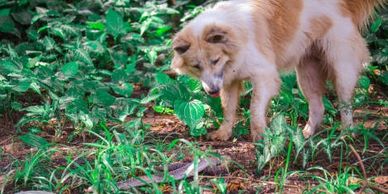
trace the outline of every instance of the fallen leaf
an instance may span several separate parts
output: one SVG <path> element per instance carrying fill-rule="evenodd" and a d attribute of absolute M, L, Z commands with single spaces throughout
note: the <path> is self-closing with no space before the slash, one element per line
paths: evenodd
<path fill-rule="evenodd" d="M 376 183 L 380 184 L 384 184 L 388 183 L 388 176 L 378 176 L 374 179 Z"/>

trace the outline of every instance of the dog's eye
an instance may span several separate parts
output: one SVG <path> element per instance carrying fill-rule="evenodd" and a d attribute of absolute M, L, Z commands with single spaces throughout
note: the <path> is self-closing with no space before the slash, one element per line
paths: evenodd
<path fill-rule="evenodd" d="M 212 65 L 215 65 L 219 62 L 220 58 L 216 58 L 218 59 L 212 60 L 210 61 Z"/>
<path fill-rule="evenodd" d="M 178 46 L 173 48 L 177 53 L 182 54 L 186 52 L 190 47 L 190 45 L 184 45 L 182 46 Z"/>
<path fill-rule="evenodd" d="M 225 38 L 224 35 L 218 34 L 210 36 L 207 40 L 207 42 L 216 44 L 217 43 L 221 43 L 225 42 Z"/>
<path fill-rule="evenodd" d="M 194 68 L 200 70 L 201 68 L 199 64 L 197 64 L 193 65 Z"/>

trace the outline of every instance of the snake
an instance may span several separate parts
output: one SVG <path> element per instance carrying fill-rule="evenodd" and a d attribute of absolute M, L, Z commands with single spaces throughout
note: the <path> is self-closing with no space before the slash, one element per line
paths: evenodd
<path fill-rule="evenodd" d="M 142 176 L 134 178 L 129 179 L 118 183 L 118 188 L 123 190 L 127 190 L 134 187 L 144 186 L 144 185 L 156 183 L 161 183 L 165 181 L 164 176 L 162 175 L 154 175 L 150 177 L 148 176 Z M 194 161 L 190 161 L 192 162 L 180 163 L 174 164 L 169 166 L 169 175 L 176 180 L 180 180 L 186 177 L 186 178 L 194 176 L 195 172 L 194 165 Z M 221 165 L 221 161 L 219 158 L 211 157 L 210 158 L 206 158 L 200 159 L 198 163 L 197 170 L 198 173 L 210 168 L 211 168 L 215 169 L 216 167 Z"/>
<path fill-rule="evenodd" d="M 196 170 L 194 167 L 194 161 L 188 162 L 178 163 L 172 164 L 168 166 L 168 174 L 176 180 L 180 180 L 186 178 L 194 176 L 195 172 L 199 173 L 208 170 L 207 172 L 222 170 L 224 168 L 220 165 L 222 164 L 220 159 L 215 157 L 211 157 L 207 158 L 200 158 Z M 142 176 L 118 182 L 118 188 L 122 190 L 128 190 L 132 188 L 146 185 L 151 184 L 162 183 L 166 181 L 163 175 L 154 175 L 150 177 L 145 175 L 146 176 Z M 22 191 L 14 194 L 54 194 L 54 193 L 43 191 Z M 91 186 L 85 191 L 92 191 Z"/>

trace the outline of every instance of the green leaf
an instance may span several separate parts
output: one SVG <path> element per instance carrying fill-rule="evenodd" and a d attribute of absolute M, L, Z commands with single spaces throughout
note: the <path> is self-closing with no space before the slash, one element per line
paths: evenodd
<path fill-rule="evenodd" d="M 8 33 L 12 33 L 16 35 L 17 31 L 18 32 L 16 28 L 15 27 L 14 21 L 13 21 L 11 17 L 7 16 L 0 16 L 0 32 Z"/>
<path fill-rule="evenodd" d="M 11 9 L 7 8 L 5 9 L 0 9 L 0 17 L 7 16 L 11 15 L 10 14 Z"/>
<path fill-rule="evenodd" d="M 95 96 L 95 98 L 96 102 L 105 106 L 110 106 L 115 103 L 116 98 L 110 94 L 104 89 L 97 89 Z"/>
<path fill-rule="evenodd" d="M 70 63 L 66 63 L 61 69 L 61 72 L 67 77 L 73 77 L 78 73 L 79 69 L 79 64 L 76 62 L 68 62 Z"/>
<path fill-rule="evenodd" d="M 14 91 L 19 92 L 26 92 L 30 87 L 32 82 L 30 82 L 32 81 L 27 79 L 23 79 L 21 80 L 20 80 L 16 86 L 17 87 L 12 88 Z"/>
<path fill-rule="evenodd" d="M 180 84 L 170 84 L 172 85 L 167 85 L 162 87 L 161 92 L 161 99 L 166 101 L 170 103 L 170 104 L 174 104 L 177 100 L 189 101 L 190 99 L 190 94 L 187 89 L 187 88 L 183 86 Z"/>
<path fill-rule="evenodd" d="M 133 88 L 132 84 L 128 83 L 120 83 L 113 85 L 112 88 L 114 91 L 114 92 L 118 94 L 126 97 L 130 97 L 132 95 L 133 91 L 134 88 Z"/>
<path fill-rule="evenodd" d="M 76 50 L 74 54 L 75 59 L 76 59 L 89 65 L 93 65 L 92 59 L 91 58 L 88 52 L 83 49 L 80 48 Z"/>
<path fill-rule="evenodd" d="M 94 22 L 87 22 L 89 28 L 96 30 L 100 30 L 101 31 L 105 30 L 105 26 L 102 22 L 98 21 Z"/>
<path fill-rule="evenodd" d="M 158 72 L 159 73 L 156 73 L 155 77 L 157 82 L 160 84 L 168 84 L 173 83 L 173 81 L 167 74 Z"/>
<path fill-rule="evenodd" d="M 359 80 L 359 84 L 361 88 L 366 89 L 368 89 L 370 85 L 370 83 L 371 83 L 369 78 L 366 76 L 361 76 Z"/>
<path fill-rule="evenodd" d="M 156 55 L 158 55 L 156 51 L 154 50 L 156 49 L 152 49 L 148 50 L 148 49 L 145 51 L 150 63 L 153 64 L 154 64 L 158 56 Z"/>
<path fill-rule="evenodd" d="M 379 18 L 375 18 L 377 19 L 372 23 L 370 31 L 374 33 L 376 33 L 379 29 L 383 22 L 382 18 L 381 17 L 377 17 Z"/>
<path fill-rule="evenodd" d="M 128 81 L 129 76 L 128 75 L 125 71 L 126 70 L 118 69 L 116 70 L 114 70 L 111 76 L 113 82 L 117 82 L 117 83 L 121 81 L 122 82 L 124 82 Z"/>
<path fill-rule="evenodd" d="M 124 24 L 123 18 L 120 13 L 112 9 L 109 9 L 106 15 L 106 27 L 107 33 L 111 34 L 112 35 L 116 38 L 118 36 L 126 33 L 127 32 L 126 29 L 125 22 Z"/>
<path fill-rule="evenodd" d="M 190 129 L 190 135 L 194 137 L 199 137 L 207 134 L 207 130 L 203 127 L 199 127 L 201 128 L 196 128 Z"/>
<path fill-rule="evenodd" d="M 23 67 L 20 65 L 19 65 L 13 61 L 11 60 L 0 60 L 0 71 L 2 74 L 19 73 L 22 69 Z"/>
<path fill-rule="evenodd" d="M 170 26 L 163 26 L 161 27 L 156 30 L 156 34 L 158 37 L 162 37 L 163 36 L 171 30 L 173 28 Z"/>
<path fill-rule="evenodd" d="M 27 25 L 31 24 L 32 16 L 32 14 L 31 13 L 26 10 L 28 9 L 24 9 L 17 11 L 11 14 L 14 20 L 23 25 Z"/>
<path fill-rule="evenodd" d="M 384 71 L 380 77 L 381 80 L 384 85 L 388 86 L 388 71 Z"/>
<path fill-rule="evenodd" d="M 204 115 L 205 111 L 204 105 L 201 101 L 195 100 L 189 102 L 185 101 L 177 100 L 174 106 L 174 108 L 175 112 L 179 119 L 180 119 L 191 128 L 195 128 Z"/>
<path fill-rule="evenodd" d="M 20 136 L 19 137 L 20 140 L 24 143 L 32 147 L 36 147 L 41 149 L 43 148 L 47 148 L 49 146 L 49 142 L 45 139 L 36 135 L 35 135 L 31 133 L 27 133 L 27 134 Z"/>

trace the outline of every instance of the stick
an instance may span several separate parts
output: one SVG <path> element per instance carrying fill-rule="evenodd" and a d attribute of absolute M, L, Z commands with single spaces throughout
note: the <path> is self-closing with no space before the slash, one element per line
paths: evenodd
<path fill-rule="evenodd" d="M 360 194 L 365 190 L 368 185 L 367 176 L 365 168 L 362 160 L 360 156 L 353 146 L 350 143 L 349 146 L 353 153 L 356 157 L 359 162 L 359 164 L 361 168 L 363 175 L 364 176 L 362 185 L 363 185 L 359 192 L 358 193 Z"/>

